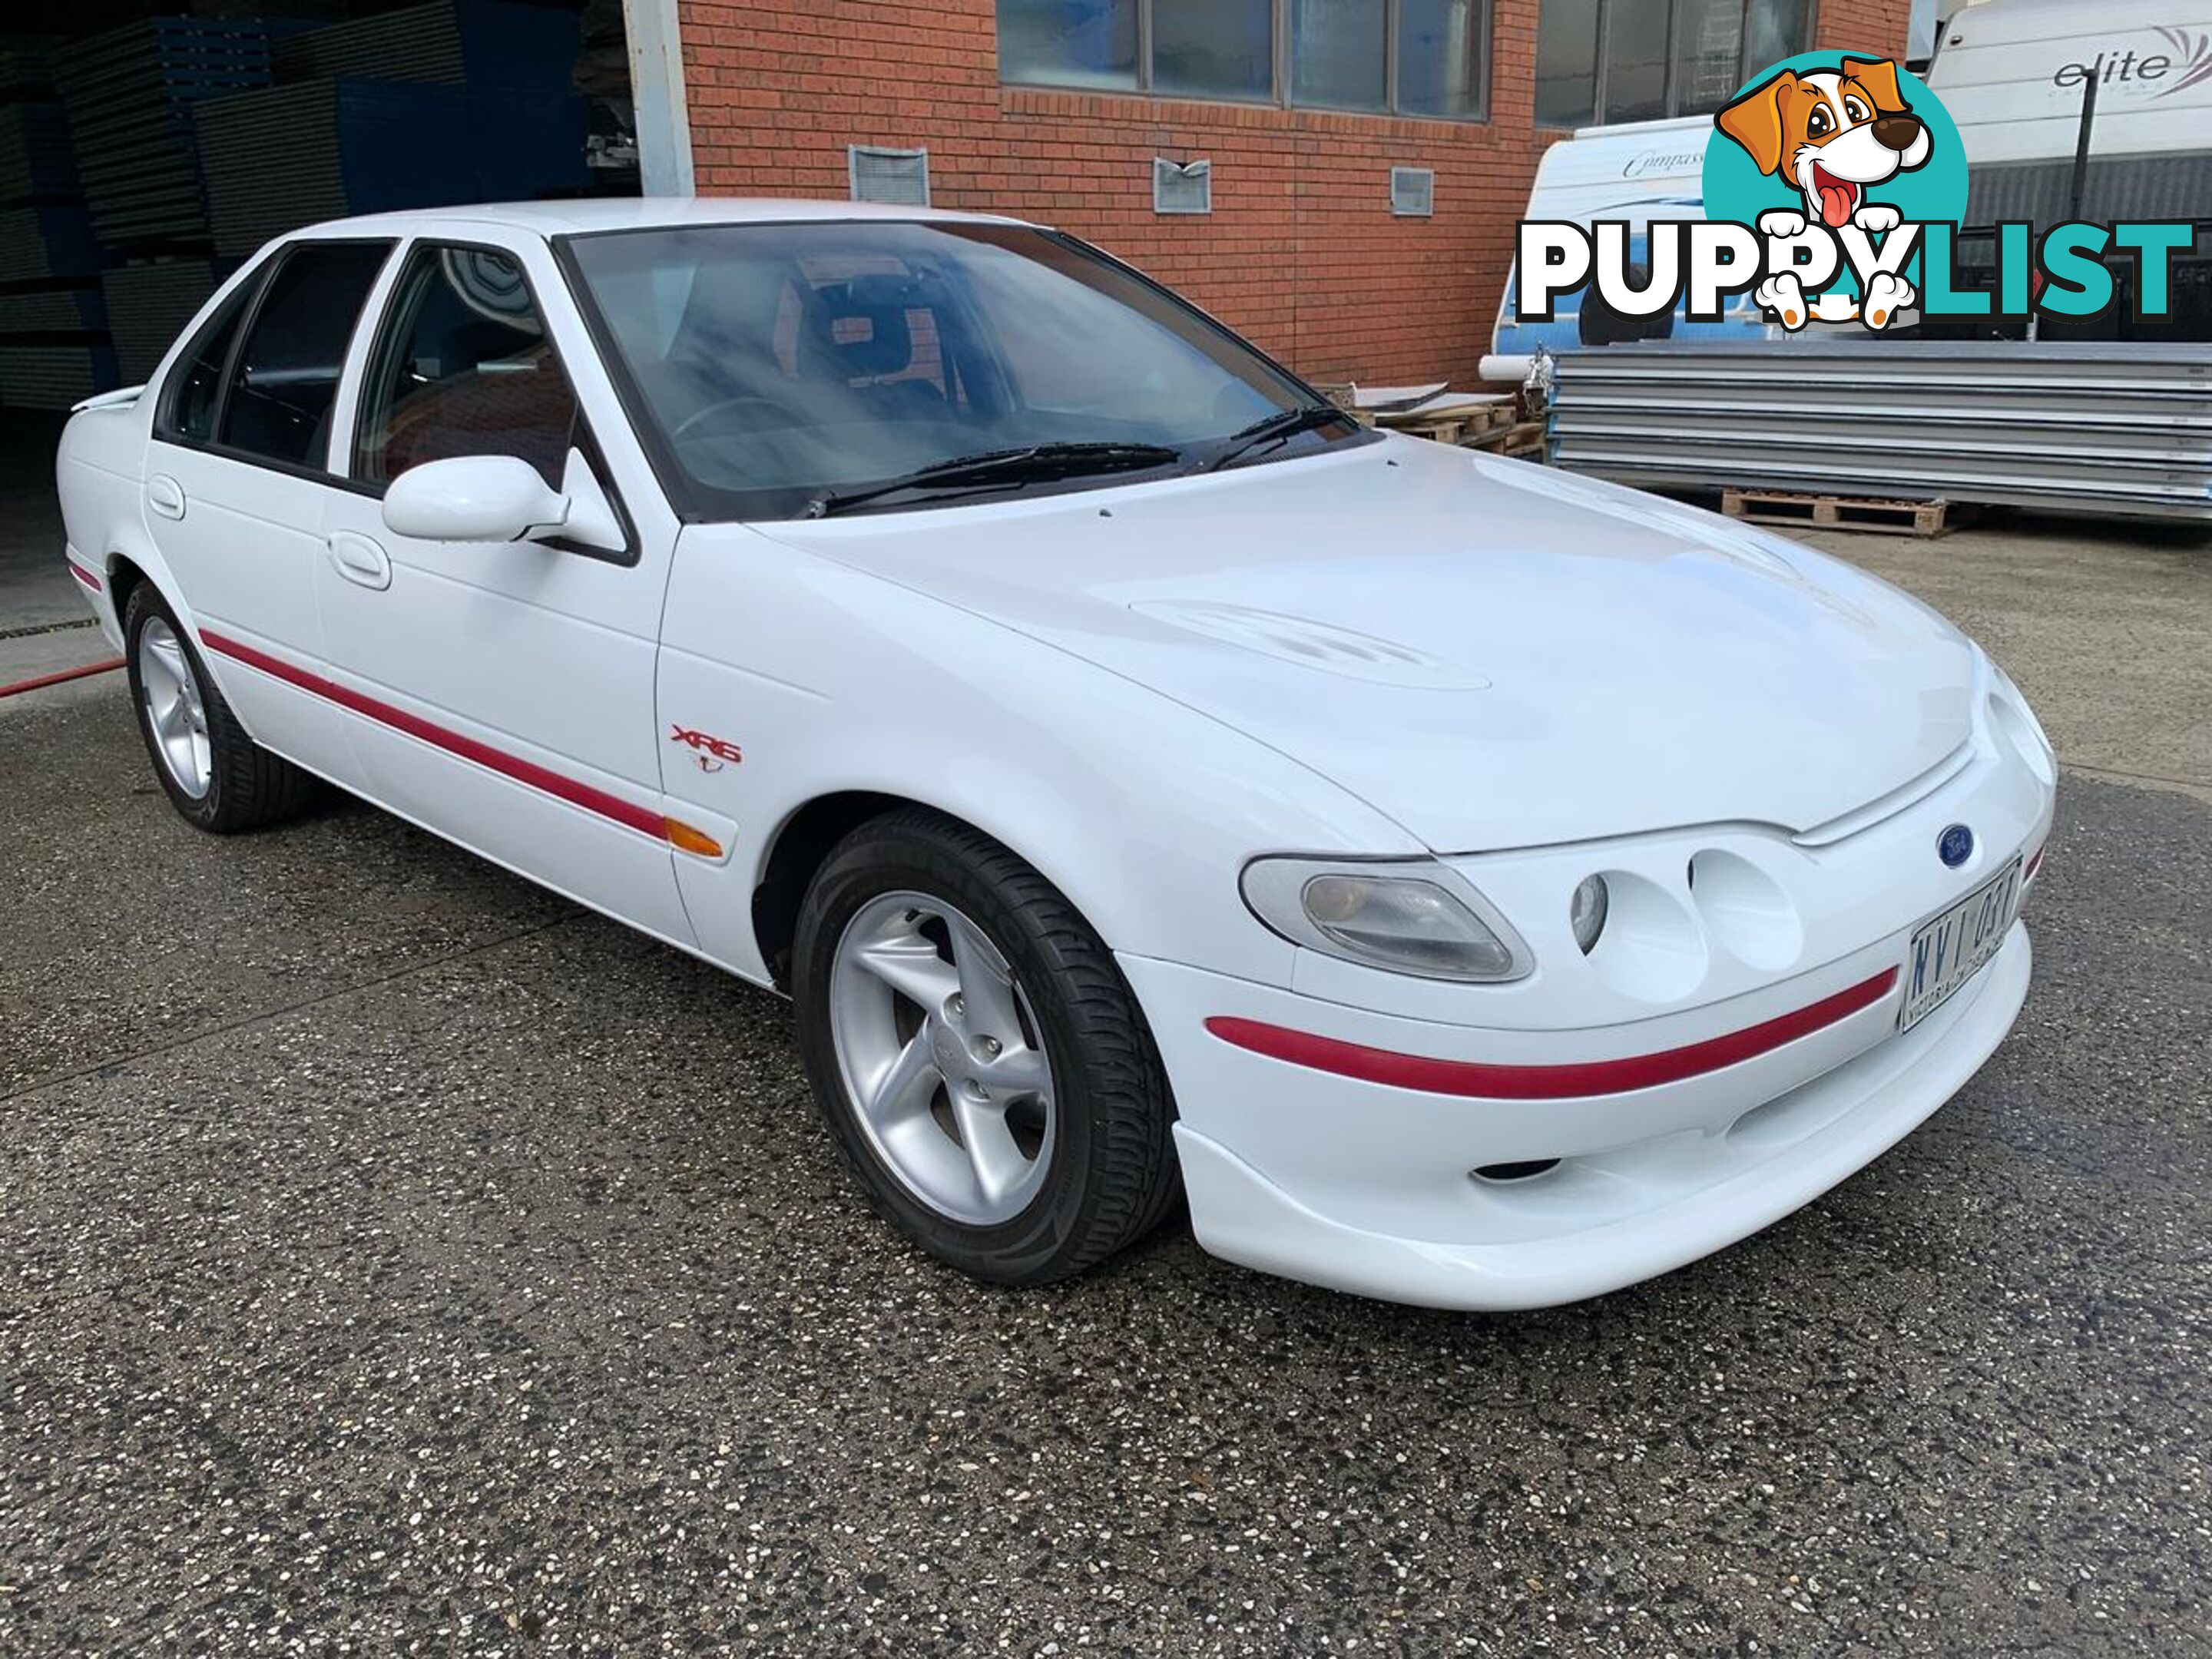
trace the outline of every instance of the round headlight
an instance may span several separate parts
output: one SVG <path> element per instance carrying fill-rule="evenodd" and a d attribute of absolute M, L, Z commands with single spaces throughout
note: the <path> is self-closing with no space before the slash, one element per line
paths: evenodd
<path fill-rule="evenodd" d="M 1591 951 L 1603 930 L 1607 920 L 1609 901 L 1608 887 L 1601 876 L 1593 874 L 1582 881 L 1574 890 L 1570 907 L 1571 925 L 1576 942 L 1585 956 Z"/>

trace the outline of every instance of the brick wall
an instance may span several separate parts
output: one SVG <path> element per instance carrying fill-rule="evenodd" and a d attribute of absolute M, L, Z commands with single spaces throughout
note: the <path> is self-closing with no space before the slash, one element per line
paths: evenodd
<path fill-rule="evenodd" d="M 1082 234 L 1168 283 L 1315 380 L 1468 382 L 1488 342 L 1519 216 L 1546 143 L 1531 121 L 1537 0 L 1495 0 L 1491 120 L 1475 125 L 1001 87 L 998 81 L 994 0 L 681 0 L 696 179 L 701 193 L 845 198 L 848 143 L 929 148 L 933 204 L 1029 216 Z M 1819 9 L 1819 44 L 1903 50 L 1910 0 L 1824 0 Z M 1205 217 L 1158 216 L 1151 209 L 1153 155 L 1212 161 L 1213 213 Z M 1388 169 L 1396 164 L 1435 169 L 1435 216 L 1396 218 L 1389 210 Z"/>

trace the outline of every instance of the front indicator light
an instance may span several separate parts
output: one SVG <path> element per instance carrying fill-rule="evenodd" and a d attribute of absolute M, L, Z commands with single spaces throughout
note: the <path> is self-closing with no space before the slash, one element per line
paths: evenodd
<path fill-rule="evenodd" d="M 672 817 L 663 817 L 664 834 L 666 840 L 678 849 L 705 859 L 718 860 L 724 856 L 724 848 L 714 838 L 690 825 Z"/>
<path fill-rule="evenodd" d="M 1433 859 L 1389 863 L 1352 863 L 1269 857 L 1247 865 L 1241 885 L 1248 904 L 1264 924 L 1291 942 L 1340 959 L 1421 977 L 1478 982 L 1498 982 L 1522 977 L 1534 965 L 1525 945 L 1508 923 L 1470 886 Z"/>

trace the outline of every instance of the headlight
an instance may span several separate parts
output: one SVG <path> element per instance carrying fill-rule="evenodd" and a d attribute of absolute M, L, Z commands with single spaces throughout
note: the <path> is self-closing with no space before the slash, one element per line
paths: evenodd
<path fill-rule="evenodd" d="M 1341 959 L 1422 977 L 1494 983 L 1520 978 L 1534 965 L 1525 944 L 1489 902 L 1444 866 L 1432 860 L 1374 863 L 1263 857 L 1247 865 L 1240 884 L 1247 903 L 1263 923 L 1290 941 Z"/>

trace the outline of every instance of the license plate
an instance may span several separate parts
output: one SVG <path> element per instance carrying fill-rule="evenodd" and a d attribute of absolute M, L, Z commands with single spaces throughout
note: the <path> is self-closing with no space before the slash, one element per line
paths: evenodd
<path fill-rule="evenodd" d="M 1997 875 L 1920 927 L 1912 936 L 1904 969 L 1905 994 L 1898 1021 L 1899 1031 L 1907 1030 L 1943 1003 L 1999 951 L 2012 920 L 2021 887 L 2021 860 L 2016 855 Z"/>

